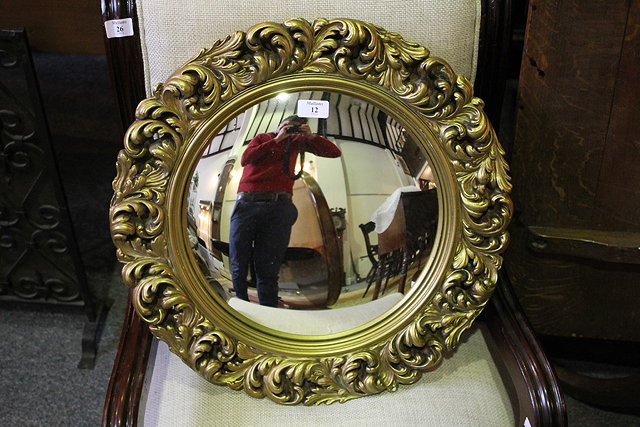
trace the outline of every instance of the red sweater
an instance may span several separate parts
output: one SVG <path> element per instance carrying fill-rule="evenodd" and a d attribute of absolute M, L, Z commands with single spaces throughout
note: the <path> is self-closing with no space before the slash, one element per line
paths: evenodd
<path fill-rule="evenodd" d="M 240 182 L 238 192 L 263 191 L 285 191 L 291 193 L 294 181 L 283 172 L 283 156 L 287 141 L 291 139 L 290 156 L 290 174 L 294 176 L 295 159 L 299 152 L 298 147 L 299 141 L 305 139 L 302 135 L 294 134 L 279 142 L 275 141 L 275 133 L 263 133 L 255 136 L 248 145 L 241 158 L 241 164 L 244 168 Z M 339 157 L 341 153 L 340 149 L 330 141 L 318 135 L 306 139 L 305 151 L 324 157 Z"/>

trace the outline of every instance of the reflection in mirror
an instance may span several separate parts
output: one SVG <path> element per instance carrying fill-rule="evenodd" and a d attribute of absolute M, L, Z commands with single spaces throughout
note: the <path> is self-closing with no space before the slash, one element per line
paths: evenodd
<path fill-rule="evenodd" d="M 225 125 L 205 148 L 192 177 L 188 198 L 188 225 L 191 246 L 208 282 L 227 301 L 234 296 L 229 258 L 229 227 L 243 170 L 239 159 L 253 137 L 259 134 L 276 131 L 282 119 L 299 112 L 298 101 L 314 100 L 329 105 L 328 118 L 310 117 L 308 123 L 312 132 L 324 137 L 339 147 L 343 154 L 338 158 L 327 158 L 308 153 L 297 158 L 296 171 L 303 174 L 294 182 L 292 200 L 298 212 L 279 275 L 279 307 L 295 309 L 340 308 L 369 302 L 387 295 L 406 293 L 413 284 L 413 280 L 425 265 L 434 240 L 438 214 L 437 183 L 425 152 L 393 117 L 376 107 L 352 96 L 329 92 L 299 92 L 275 96 L 242 112 Z M 256 272 L 249 268 L 249 301 L 259 303 L 253 280 Z"/>

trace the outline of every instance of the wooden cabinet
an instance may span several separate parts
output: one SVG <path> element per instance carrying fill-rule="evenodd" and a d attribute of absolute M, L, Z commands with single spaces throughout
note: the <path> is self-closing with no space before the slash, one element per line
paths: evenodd
<path fill-rule="evenodd" d="M 77 0 L 2 0 L 0 7 L 0 28 L 5 29 L 26 28 L 31 48 L 36 52 L 77 53 L 84 54 L 104 54 L 104 27 L 101 20 L 99 1 Z"/>
<path fill-rule="evenodd" d="M 529 11 L 520 78 L 515 136 L 511 163 L 517 212 L 513 227 L 512 243 L 506 255 L 505 267 L 523 306 L 538 335 L 639 342 L 640 338 L 640 137 L 637 130 L 640 119 L 640 0 L 618 1 L 533 1 L 529 2 Z"/>

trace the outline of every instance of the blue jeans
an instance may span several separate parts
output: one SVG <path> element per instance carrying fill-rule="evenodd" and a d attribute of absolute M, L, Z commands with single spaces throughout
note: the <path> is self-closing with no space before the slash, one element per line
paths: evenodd
<path fill-rule="evenodd" d="M 291 229 L 297 218 L 298 214 L 297 209 L 289 199 L 273 201 L 252 201 L 240 199 L 236 201 L 230 224 L 230 241 L 229 252 L 233 285 L 237 297 L 248 301 L 247 284 L 247 276 L 250 264 L 253 261 L 255 273 L 255 280 L 260 304 L 274 307 L 278 306 L 278 280 L 279 272 L 290 239 Z"/>

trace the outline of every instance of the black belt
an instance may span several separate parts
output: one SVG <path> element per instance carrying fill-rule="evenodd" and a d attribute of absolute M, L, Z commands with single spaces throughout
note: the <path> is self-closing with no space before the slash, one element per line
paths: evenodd
<path fill-rule="evenodd" d="M 275 191 L 260 191 L 258 192 L 241 192 L 237 194 L 237 200 L 260 201 L 269 201 L 290 200 L 292 196 L 289 192 Z"/>

